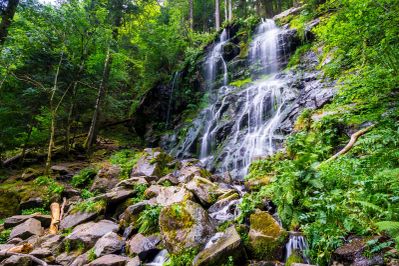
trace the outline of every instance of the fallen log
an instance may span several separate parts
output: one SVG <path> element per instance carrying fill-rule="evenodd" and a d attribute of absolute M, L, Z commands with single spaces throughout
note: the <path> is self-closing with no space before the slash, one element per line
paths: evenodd
<path fill-rule="evenodd" d="M 363 135 L 372 129 L 375 125 L 371 125 L 358 131 L 351 135 L 350 141 L 348 143 L 344 148 L 334 155 L 328 159 L 320 163 L 316 168 L 317 169 L 322 165 L 334 160 L 340 156 L 346 154 L 354 145 L 359 137 Z"/>

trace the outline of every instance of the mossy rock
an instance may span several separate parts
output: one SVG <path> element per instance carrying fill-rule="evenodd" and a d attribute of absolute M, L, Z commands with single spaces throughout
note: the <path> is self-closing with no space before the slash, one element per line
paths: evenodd
<path fill-rule="evenodd" d="M 4 218 L 7 217 L 12 216 L 18 213 L 20 204 L 19 196 L 17 192 L 0 189 L 0 218 Z"/>
<path fill-rule="evenodd" d="M 264 211 L 258 211 L 250 215 L 249 244 L 251 253 L 254 258 L 262 260 L 281 260 L 283 256 L 284 246 L 287 240 L 288 234 L 278 223 L 270 214 Z"/>
<path fill-rule="evenodd" d="M 304 263 L 304 261 L 302 257 L 298 252 L 299 251 L 294 250 L 291 255 L 287 258 L 285 266 L 291 266 L 296 263 Z"/>

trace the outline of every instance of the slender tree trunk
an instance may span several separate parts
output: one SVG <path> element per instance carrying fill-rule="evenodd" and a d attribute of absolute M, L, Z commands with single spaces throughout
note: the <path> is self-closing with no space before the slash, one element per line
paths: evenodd
<path fill-rule="evenodd" d="M 8 34 L 8 29 L 11 24 L 15 14 L 17 6 L 18 6 L 19 2 L 19 0 L 9 0 L 8 4 L 1 17 L 2 17 L 2 19 L 0 25 L 0 45 L 3 45 L 5 41 Z"/>
<path fill-rule="evenodd" d="M 194 24 L 193 11 L 194 7 L 193 6 L 193 0 L 189 0 L 189 25 L 191 30 L 193 30 L 194 26 L 192 25 Z"/>
<path fill-rule="evenodd" d="M 220 5 L 219 0 L 215 0 L 215 25 L 216 31 L 219 31 L 220 29 Z"/>
<path fill-rule="evenodd" d="M 228 0 L 228 12 L 229 10 L 228 15 L 228 20 L 231 21 L 232 21 L 233 17 L 232 4 L 232 0 Z"/>
<path fill-rule="evenodd" d="M 108 84 L 108 81 L 111 68 L 110 67 L 112 60 L 112 58 L 110 52 L 110 47 L 108 47 L 104 64 L 103 74 L 101 82 L 99 87 L 95 106 L 91 124 L 87 138 L 85 144 L 85 148 L 89 151 L 96 140 L 98 125 L 98 120 L 103 97 L 105 93 L 106 88 Z"/>
<path fill-rule="evenodd" d="M 57 90 L 58 84 L 58 79 L 62 62 L 63 58 L 63 53 L 61 53 L 61 55 L 60 60 L 57 67 L 56 73 L 54 77 L 53 87 L 50 99 L 51 124 L 50 131 L 50 136 L 48 148 L 47 158 L 45 168 L 45 173 L 46 175 L 50 174 L 51 163 L 52 157 L 52 150 L 54 146 L 54 142 L 56 117 L 56 114 L 59 104 L 56 108 L 54 105 L 54 100 L 55 94 Z"/>
<path fill-rule="evenodd" d="M 26 139 L 25 139 L 23 147 L 21 154 L 21 164 L 23 164 L 25 159 L 27 147 L 33 130 L 33 125 L 30 125 L 29 128 Z"/>
<path fill-rule="evenodd" d="M 71 140 L 71 136 L 70 138 L 71 133 L 71 129 L 72 117 L 75 107 L 76 89 L 77 85 L 77 81 L 75 81 L 72 90 L 72 99 L 71 104 L 68 111 L 68 115 L 66 124 L 65 137 L 65 145 L 64 143 L 65 152 L 68 154 L 70 150 Z"/>
<path fill-rule="evenodd" d="M 225 15 L 224 13 L 225 17 L 225 21 L 228 21 L 228 7 L 227 0 L 224 0 L 224 11 Z"/>

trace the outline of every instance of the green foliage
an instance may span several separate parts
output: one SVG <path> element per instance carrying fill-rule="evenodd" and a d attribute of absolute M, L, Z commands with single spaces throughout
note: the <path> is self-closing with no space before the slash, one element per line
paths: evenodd
<path fill-rule="evenodd" d="M 198 250 L 193 248 L 194 249 L 189 249 L 185 250 L 179 254 L 171 254 L 168 261 L 163 265 L 167 266 L 188 266 L 192 265 L 193 260 L 198 253 Z"/>
<path fill-rule="evenodd" d="M 388 233 L 394 240 L 396 244 L 396 248 L 398 248 L 399 246 L 399 222 L 391 221 L 380 221 L 382 222 L 377 222 L 376 225 L 380 231 L 384 231 Z"/>
<path fill-rule="evenodd" d="M 226 262 L 221 265 L 223 266 L 232 266 L 236 265 L 234 263 L 234 258 L 231 256 L 228 257 Z"/>
<path fill-rule="evenodd" d="M 230 86 L 241 87 L 248 84 L 252 82 L 252 79 L 250 78 L 245 78 L 247 79 L 237 80 L 236 80 L 232 82 L 230 82 L 229 86 L 230 84 Z"/>
<path fill-rule="evenodd" d="M 104 211 L 106 206 L 106 202 L 105 200 L 101 200 L 95 201 L 91 199 L 87 199 L 87 200 L 82 201 L 73 206 L 72 212 L 74 213 L 79 212 L 93 212 L 100 213 Z"/>
<path fill-rule="evenodd" d="M 141 212 L 137 221 L 138 232 L 143 234 L 147 234 L 154 233 L 159 231 L 158 224 L 160 212 L 162 208 L 162 207 L 157 205 L 153 206 L 152 206 L 147 205 L 145 210 Z"/>
<path fill-rule="evenodd" d="M 42 208 L 33 208 L 31 209 L 25 209 L 21 211 L 21 214 L 24 215 L 30 215 L 35 213 L 39 213 L 45 215 L 46 215 L 50 214 L 49 210 Z"/>
<path fill-rule="evenodd" d="M 44 188 L 46 192 L 45 193 L 45 205 L 49 204 L 52 200 L 59 198 L 61 194 L 64 190 L 64 186 L 55 181 L 54 179 L 48 176 L 40 176 L 35 179 L 34 183 L 42 189 Z"/>
<path fill-rule="evenodd" d="M 97 257 L 95 253 L 94 247 L 93 249 L 92 247 L 88 252 L 87 258 L 88 262 L 90 262 L 94 261 Z"/>
<path fill-rule="evenodd" d="M 0 232 L 0 244 L 5 244 L 7 241 L 10 235 L 12 230 L 10 229 L 6 229 Z"/>
<path fill-rule="evenodd" d="M 139 159 L 142 155 L 142 154 L 134 150 L 130 149 L 125 149 L 119 151 L 115 153 L 111 156 L 110 161 L 113 164 L 119 165 L 120 166 L 122 170 L 120 178 L 123 179 L 127 179 L 132 169 L 136 164 Z"/>
<path fill-rule="evenodd" d="M 296 49 L 294 54 L 290 57 L 287 67 L 295 67 L 299 65 L 301 61 L 302 56 L 312 47 L 311 44 L 304 44 Z"/>
<path fill-rule="evenodd" d="M 89 185 L 92 181 L 95 175 L 97 174 L 97 170 L 93 168 L 89 167 L 90 168 L 85 168 L 81 170 L 76 174 L 72 177 L 71 184 L 75 187 L 85 187 Z"/>
<path fill-rule="evenodd" d="M 86 189 L 83 189 L 81 192 L 81 198 L 86 200 L 87 199 L 91 198 L 95 196 L 95 193 L 92 192 Z"/>
<path fill-rule="evenodd" d="M 134 188 L 135 192 L 135 196 L 133 198 L 129 199 L 128 204 L 135 204 L 140 202 L 144 200 L 145 200 L 145 192 L 148 187 L 146 184 L 136 184 Z"/>

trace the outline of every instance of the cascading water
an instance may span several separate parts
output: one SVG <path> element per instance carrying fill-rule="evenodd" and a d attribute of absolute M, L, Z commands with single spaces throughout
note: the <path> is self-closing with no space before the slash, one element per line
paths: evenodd
<path fill-rule="evenodd" d="M 228 72 L 227 65 L 223 57 L 223 48 L 227 41 L 228 41 L 228 36 L 227 31 L 228 30 L 224 29 L 221 34 L 219 40 L 214 46 L 212 50 L 208 56 L 205 63 L 205 67 L 207 76 L 208 88 L 212 89 L 218 72 L 218 64 L 222 63 L 221 64 L 223 73 L 223 85 L 227 85 L 228 79 Z"/>
<path fill-rule="evenodd" d="M 309 259 L 308 258 L 305 253 L 308 249 L 308 246 L 306 240 L 300 233 L 296 232 L 295 232 L 290 233 L 288 244 L 287 242 L 286 247 L 286 261 L 295 251 L 296 255 L 302 256 L 303 259 L 306 264 L 310 263 Z"/>
<path fill-rule="evenodd" d="M 281 121 L 282 115 L 288 108 L 287 101 L 291 101 L 295 97 L 284 79 L 278 76 L 279 64 L 279 55 L 283 49 L 279 39 L 280 30 L 276 26 L 273 20 L 264 20 L 257 29 L 255 37 L 251 45 L 249 55 L 249 63 L 255 75 L 263 74 L 249 87 L 240 91 L 233 87 L 223 86 L 218 90 L 217 100 L 203 111 L 206 122 L 201 140 L 200 159 L 210 168 L 218 162 L 218 172 L 230 171 L 237 178 L 242 178 L 247 173 L 250 163 L 257 157 L 273 154 L 284 136 L 275 132 Z M 232 129 L 223 146 L 218 152 L 223 156 L 215 157 L 217 146 L 216 140 L 221 121 L 229 119 L 228 115 L 235 118 L 229 122 Z M 236 112 L 232 114 L 226 114 L 233 97 L 237 98 L 241 105 L 236 108 Z"/>
<path fill-rule="evenodd" d="M 164 249 L 160 251 L 153 260 L 152 262 L 144 264 L 147 266 L 160 266 L 164 265 L 164 263 L 168 261 L 169 257 L 169 254 L 167 250 L 165 249 Z"/>

